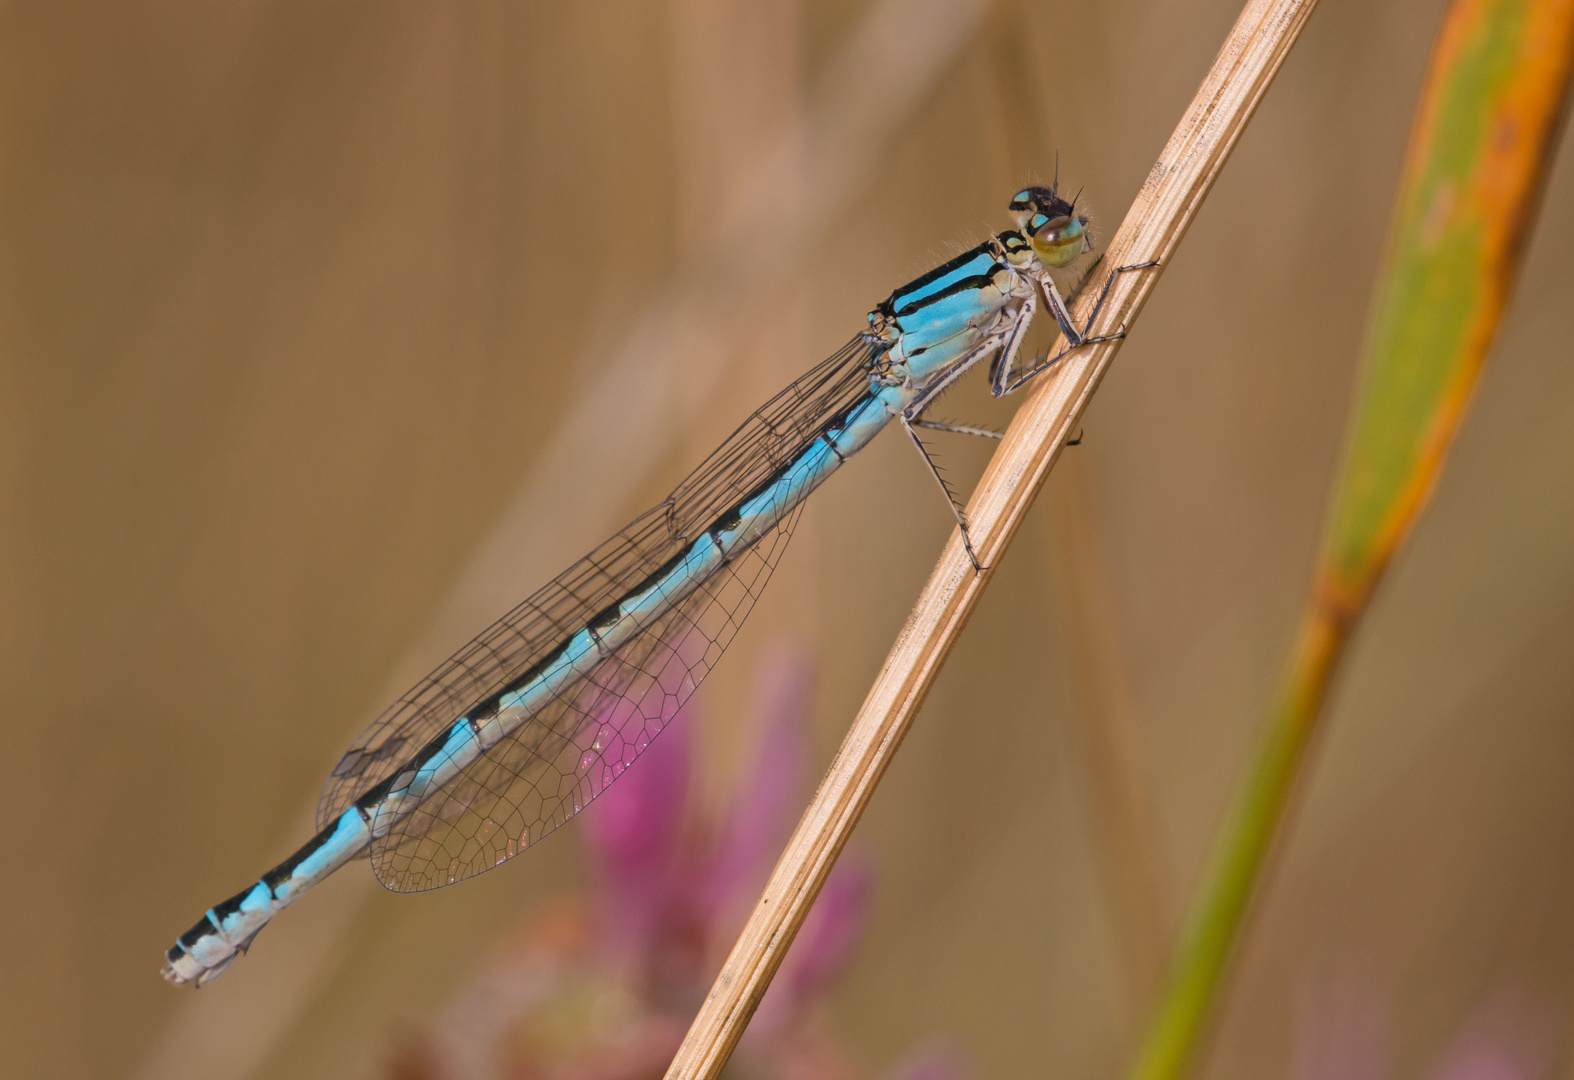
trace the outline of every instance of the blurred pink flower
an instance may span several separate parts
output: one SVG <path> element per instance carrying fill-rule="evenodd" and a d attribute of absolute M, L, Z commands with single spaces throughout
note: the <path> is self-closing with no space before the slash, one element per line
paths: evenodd
<path fill-rule="evenodd" d="M 1298 1012 L 1291 1080 L 1387 1080 L 1394 1075 L 1389 1052 L 1389 1026 L 1384 998 L 1370 983 L 1347 977 L 1304 997 Z M 1433 1067 L 1421 1074 L 1428 1080 L 1542 1080 L 1549 1075 L 1555 1056 L 1554 1030 L 1529 1003 L 1504 996 L 1476 1009 Z"/>
<path fill-rule="evenodd" d="M 813 689 L 813 667 L 800 650 L 781 647 L 763 661 L 756 680 L 753 722 L 761 730 L 758 757 L 720 823 L 703 819 L 690 800 L 694 716 L 682 714 L 584 814 L 579 826 L 587 849 L 592 889 L 527 919 L 515 938 L 464 984 L 450 1005 L 395 1063 L 395 1075 L 410 1080 L 655 1080 L 663 1074 L 737 931 L 759 893 L 803 801 L 808 760 L 806 722 Z M 827 881 L 727 1070 L 763 1080 L 860 1080 L 860 1075 L 821 1027 L 814 1008 L 859 941 L 870 885 L 869 873 L 845 857 Z M 930 1048 L 913 1055 L 886 1075 L 891 1080 L 963 1080 L 967 1073 L 953 1054 Z"/>

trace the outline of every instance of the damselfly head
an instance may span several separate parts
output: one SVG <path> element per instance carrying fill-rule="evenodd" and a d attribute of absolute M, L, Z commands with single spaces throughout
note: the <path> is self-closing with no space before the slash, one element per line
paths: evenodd
<path fill-rule="evenodd" d="M 1055 187 L 1034 186 L 1021 190 L 1014 196 L 1008 207 L 1023 234 L 1029 238 L 1035 253 L 1043 264 L 1057 268 L 1066 266 L 1094 247 L 1087 212 L 1076 209 L 1075 200 L 1069 202 L 1059 196 Z"/>

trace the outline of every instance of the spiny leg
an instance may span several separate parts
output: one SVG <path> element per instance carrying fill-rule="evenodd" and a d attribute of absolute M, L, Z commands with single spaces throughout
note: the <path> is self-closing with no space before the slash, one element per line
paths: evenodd
<path fill-rule="evenodd" d="M 935 430 L 976 436 L 999 440 L 1003 438 L 1003 433 L 987 429 L 972 426 L 925 420 L 916 418 L 911 421 L 912 426 Z"/>
<path fill-rule="evenodd" d="M 1071 289 L 1065 294 L 1065 300 L 1068 306 L 1076 301 L 1089 281 L 1093 279 L 1094 272 L 1102 263 L 1105 253 L 1100 252 L 1088 266 L 1077 277 Z"/>
<path fill-rule="evenodd" d="M 989 377 L 992 396 L 1002 396 L 997 388 L 1010 380 L 1011 371 L 1027 332 L 1037 314 L 1037 291 L 1030 291 L 1000 347 L 999 351 L 990 366 Z M 921 406 L 911 414 L 915 416 L 924 408 Z"/>
<path fill-rule="evenodd" d="M 1114 333 L 1086 337 L 1086 331 L 1090 329 L 1097 318 L 1115 277 L 1119 274 L 1160 265 L 1158 259 L 1145 262 L 1118 267 L 1109 273 L 1092 313 L 1075 340 L 1067 334 L 1068 344 L 1052 356 L 1041 357 L 1036 364 L 998 392 L 997 396 L 1011 393 L 1069 353 L 1086 345 L 1125 338 L 1124 328 Z"/>
<path fill-rule="evenodd" d="M 946 481 L 918 435 L 907 415 L 904 413 L 899 415 L 902 424 L 946 498 L 959 527 L 965 550 L 976 572 L 981 572 L 983 568 L 980 564 L 970 538 L 964 509 L 960 506 L 954 492 Z"/>
<path fill-rule="evenodd" d="M 997 333 L 980 342 L 957 362 L 948 374 L 926 390 L 899 415 L 903 426 L 945 495 L 960 528 L 964 547 L 976 571 L 982 571 L 968 530 L 964 511 L 915 430 L 918 426 L 995 438 L 1003 436 L 985 429 L 923 420 L 922 415 L 944 391 L 980 360 L 992 353 L 997 354 L 991 365 L 991 382 L 998 380 L 1001 372 L 1009 373 L 1012 360 L 1018 352 L 1037 309 L 1035 296 L 1030 292 L 1012 324 L 1003 337 Z"/>
<path fill-rule="evenodd" d="M 988 367 L 988 390 L 996 397 L 1002 394 L 998 388 L 1011 381 L 1011 368 L 1015 363 L 1028 334 L 1028 330 L 1039 312 L 1039 299 L 1036 291 L 1029 291 L 1028 296 L 1022 303 L 1022 310 L 1017 311 L 1017 318 L 999 345 L 999 351 Z M 912 411 L 910 416 L 916 416 L 925 409 L 922 405 Z"/>
<path fill-rule="evenodd" d="M 1080 343 L 1086 330 L 1078 330 L 1070 314 L 1070 307 L 1077 299 L 1089 281 L 1093 279 L 1094 272 L 1103 261 L 1104 253 L 1100 252 L 1094 259 L 1077 277 L 1070 290 L 1062 297 L 1056 284 L 1047 274 L 1039 280 L 1039 286 L 1063 334 L 1073 343 Z"/>
<path fill-rule="evenodd" d="M 1046 271 L 1038 280 L 1039 288 L 1043 295 L 1049 310 L 1067 341 L 1073 345 L 1081 345 L 1085 332 L 1077 327 L 1070 313 L 1068 301 L 1061 297 L 1058 287 Z"/>
<path fill-rule="evenodd" d="M 972 426 L 916 419 L 912 421 L 912 426 L 941 431 L 983 437 L 995 440 L 1002 440 L 1004 433 Z M 1083 433 L 1080 429 L 1078 434 L 1075 438 L 1067 440 L 1064 445 L 1068 447 L 1078 446 L 1082 443 Z"/>
<path fill-rule="evenodd" d="M 1124 337 L 1124 330 L 1114 335 L 1102 335 L 1096 338 L 1087 337 L 1087 331 L 1091 329 L 1101 310 L 1116 276 L 1125 273 L 1158 266 L 1160 262 L 1156 259 L 1139 263 L 1123 265 L 1116 268 L 1109 273 L 1092 312 L 1081 331 L 1082 341 L 1076 344 L 1084 344 Z"/>
<path fill-rule="evenodd" d="M 1011 394 L 1042 372 L 1056 363 L 1066 355 L 1085 345 L 1123 337 L 1124 331 L 1111 335 L 1104 335 L 1091 339 L 1086 339 L 1079 344 L 1067 346 L 1052 356 L 1044 355 L 1030 368 L 1000 391 L 1001 395 Z"/>

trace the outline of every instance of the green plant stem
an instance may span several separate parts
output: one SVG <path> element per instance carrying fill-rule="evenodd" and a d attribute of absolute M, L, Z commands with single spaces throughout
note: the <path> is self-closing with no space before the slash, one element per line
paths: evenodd
<path fill-rule="evenodd" d="M 1431 494 L 1501 319 L 1544 182 L 1566 101 L 1574 46 L 1574 0 L 1454 0 L 1439 30 L 1400 185 L 1385 269 L 1379 278 L 1348 448 L 1325 527 L 1314 583 L 1258 752 L 1226 818 L 1175 956 L 1168 985 L 1129 1075 L 1130 1080 L 1174 1080 L 1186 1071 L 1221 994 L 1225 974 L 1306 760 L 1339 661 L 1389 562 L 1408 535 Z"/>

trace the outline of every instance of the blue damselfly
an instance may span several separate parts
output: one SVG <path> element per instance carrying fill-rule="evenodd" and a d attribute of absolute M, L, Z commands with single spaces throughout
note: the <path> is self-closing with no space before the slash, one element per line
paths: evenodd
<path fill-rule="evenodd" d="M 456 882 L 506 861 L 576 814 L 622 773 L 672 718 L 721 656 L 768 580 L 793 531 L 805 498 L 894 419 L 903 427 L 937 481 L 941 477 L 917 433 L 919 427 L 994 436 L 980 428 L 927 421 L 924 411 L 961 376 L 987 358 L 990 392 L 1008 395 L 1070 350 L 1107 337 L 1088 336 L 1104 296 L 1081 328 L 1047 270 L 1068 267 L 1095 247 L 1086 216 L 1049 186 L 1018 191 L 1008 207 L 1018 224 L 898 289 L 870 313 L 868 328 L 765 404 L 665 499 L 525 600 L 391 706 L 334 765 L 320 798 L 317 835 L 248 889 L 208 910 L 167 952 L 164 975 L 175 983 L 206 982 L 224 971 L 276 913 L 346 862 L 367 852 L 379 881 L 394 891 L 420 891 Z M 1041 298 L 1054 318 L 1065 345 L 1021 370 L 1015 361 Z M 971 556 L 963 509 L 940 481 Z"/>

